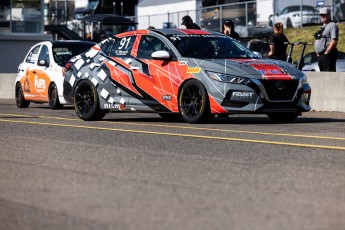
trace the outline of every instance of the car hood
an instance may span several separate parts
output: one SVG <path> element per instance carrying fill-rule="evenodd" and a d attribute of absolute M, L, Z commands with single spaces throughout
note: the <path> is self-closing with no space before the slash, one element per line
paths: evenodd
<path fill-rule="evenodd" d="M 190 59 L 189 64 L 194 62 L 197 66 L 201 67 L 207 71 L 209 71 L 228 74 L 236 76 L 242 76 L 244 77 L 260 79 L 291 80 L 291 78 L 299 78 L 305 75 L 291 64 L 287 62 L 270 59 L 208 59 L 204 60 L 198 59 Z"/>

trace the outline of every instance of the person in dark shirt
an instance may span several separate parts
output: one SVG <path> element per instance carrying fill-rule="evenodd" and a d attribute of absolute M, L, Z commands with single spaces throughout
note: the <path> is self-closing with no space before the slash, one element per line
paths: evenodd
<path fill-rule="evenodd" d="M 289 42 L 287 38 L 284 34 L 283 31 L 283 27 L 282 23 L 275 23 L 274 26 L 274 32 L 270 37 L 269 42 L 270 50 L 268 54 L 268 58 L 281 60 L 286 61 L 287 61 L 287 57 L 286 53 L 287 47 Z"/>
<path fill-rule="evenodd" d="M 182 18 L 182 22 L 181 25 L 185 25 L 186 29 L 196 29 L 200 30 L 200 27 L 196 24 L 195 24 L 189 15 L 187 15 Z"/>
<path fill-rule="evenodd" d="M 240 41 L 240 37 L 238 33 L 236 32 L 235 32 L 234 28 L 235 28 L 234 24 L 232 20 L 227 19 L 226 21 L 225 19 L 223 26 L 224 30 L 224 34 L 229 36 L 234 39 Z"/>

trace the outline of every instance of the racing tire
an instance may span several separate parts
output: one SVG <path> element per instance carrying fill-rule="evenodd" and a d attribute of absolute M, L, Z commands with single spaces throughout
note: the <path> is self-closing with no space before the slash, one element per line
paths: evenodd
<path fill-rule="evenodd" d="M 75 110 L 77 114 L 82 120 L 89 121 L 101 120 L 106 114 L 106 111 L 100 109 L 99 101 L 99 97 L 98 96 L 97 91 L 93 83 L 88 80 L 82 80 L 77 86 L 75 90 L 74 104 Z"/>
<path fill-rule="evenodd" d="M 180 113 L 183 119 L 184 120 L 189 123 L 200 123 L 210 121 L 214 117 L 210 111 L 210 105 L 207 92 L 205 88 L 199 80 L 191 79 L 183 85 L 179 95 L 179 100 L 178 104 Z"/>
<path fill-rule="evenodd" d="M 17 83 L 15 89 L 15 98 L 16 104 L 18 108 L 28 108 L 30 104 L 30 101 L 26 101 L 24 97 L 24 95 L 21 84 L 19 83 Z"/>
<path fill-rule="evenodd" d="M 283 113 L 277 112 L 279 113 L 268 113 L 267 115 L 273 122 L 278 123 L 288 123 L 293 121 L 301 114 L 297 113 Z"/>
<path fill-rule="evenodd" d="M 53 110 L 58 109 L 60 109 L 64 106 L 60 103 L 58 95 L 58 91 L 57 87 L 55 83 L 52 83 L 49 88 L 48 95 L 49 104 L 49 108 Z"/>

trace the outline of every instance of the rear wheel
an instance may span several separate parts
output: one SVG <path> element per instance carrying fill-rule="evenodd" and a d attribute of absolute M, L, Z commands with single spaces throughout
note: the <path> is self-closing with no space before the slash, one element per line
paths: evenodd
<path fill-rule="evenodd" d="M 97 92 L 95 87 L 91 82 L 87 80 L 84 80 L 80 82 L 76 88 L 75 93 L 74 104 L 75 110 L 78 116 L 83 120 L 88 121 L 95 120 L 99 120 L 103 118 L 106 114 L 106 111 L 101 110 L 99 104 L 99 100 Z"/>
<path fill-rule="evenodd" d="M 189 123 L 197 123 L 204 122 L 209 120 L 213 117 L 210 111 L 210 107 L 208 97 L 206 90 L 202 84 L 202 83 L 197 80 L 193 79 L 184 84 L 179 95 L 179 110 L 183 119 Z"/>
<path fill-rule="evenodd" d="M 63 107 L 61 103 L 59 101 L 58 92 L 57 87 L 55 83 L 52 83 L 50 87 L 49 88 L 49 108 L 53 110 L 62 108 Z"/>
<path fill-rule="evenodd" d="M 294 120 L 299 116 L 299 113 L 268 113 L 267 115 L 273 122 L 280 123 L 292 122 Z"/>
<path fill-rule="evenodd" d="M 27 108 L 30 104 L 30 102 L 25 100 L 21 84 L 19 83 L 17 83 L 15 89 L 15 98 L 17 107 L 22 108 Z"/>

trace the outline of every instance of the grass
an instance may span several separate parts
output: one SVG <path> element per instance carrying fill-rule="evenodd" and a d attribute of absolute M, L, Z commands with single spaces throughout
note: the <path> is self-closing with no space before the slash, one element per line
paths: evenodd
<path fill-rule="evenodd" d="M 286 29 L 285 28 L 284 33 L 287 37 L 290 43 L 291 42 L 298 42 L 296 41 L 304 42 L 308 42 L 313 43 L 313 45 L 307 45 L 304 54 L 315 51 L 314 50 L 314 43 L 315 40 L 313 35 L 321 26 L 322 25 L 318 25 L 316 26 L 311 26 L 299 28 L 294 28 Z M 344 23 L 340 23 L 339 25 L 338 23 L 339 31 L 339 38 L 337 47 L 339 51 L 345 51 L 345 25 Z M 294 46 L 292 57 L 293 61 L 298 61 L 301 53 L 302 45 L 297 45 L 299 46 Z M 289 46 L 287 52 L 288 52 L 290 48 Z"/>

